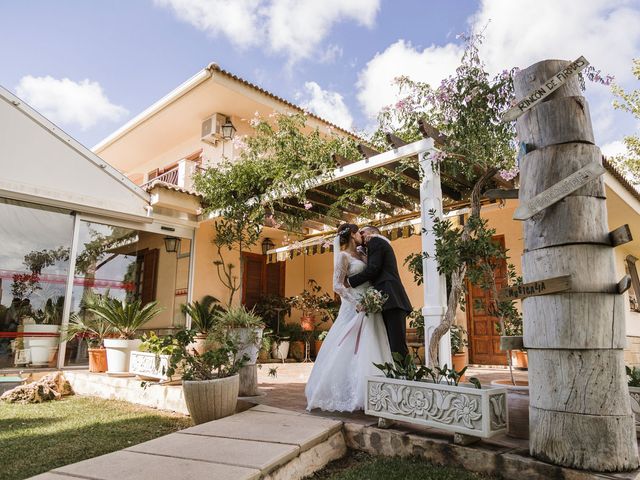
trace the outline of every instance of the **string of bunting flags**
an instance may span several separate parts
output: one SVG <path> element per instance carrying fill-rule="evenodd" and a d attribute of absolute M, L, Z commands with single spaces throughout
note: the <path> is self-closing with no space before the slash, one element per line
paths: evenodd
<path fill-rule="evenodd" d="M 274 263 L 284 261 L 294 258 L 301 255 L 311 255 L 322 254 L 333 251 L 333 237 L 335 233 L 327 236 L 319 236 L 302 240 L 297 242 L 293 242 L 289 245 L 274 249 L 267 252 L 267 263 Z M 382 235 L 392 241 L 401 238 L 408 238 L 414 235 L 420 235 L 420 224 L 409 224 L 386 229 L 382 228 Z"/>

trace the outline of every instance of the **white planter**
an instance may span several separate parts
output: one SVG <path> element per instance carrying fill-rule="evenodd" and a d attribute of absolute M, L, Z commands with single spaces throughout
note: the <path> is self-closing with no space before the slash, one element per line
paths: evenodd
<path fill-rule="evenodd" d="M 640 387 L 628 387 L 629 391 L 630 398 L 632 411 L 634 415 L 635 419 L 636 431 L 638 437 L 640 437 Z"/>
<path fill-rule="evenodd" d="M 156 355 L 155 353 L 136 351 L 132 351 L 130 354 L 129 367 L 129 372 L 144 378 L 166 381 L 172 379 L 166 375 L 169 364 L 170 355 Z"/>
<path fill-rule="evenodd" d="M 289 349 L 290 345 L 290 340 L 283 340 L 279 342 L 274 342 L 272 345 L 272 358 L 280 360 L 285 360 L 288 356 Z"/>
<path fill-rule="evenodd" d="M 452 432 L 483 438 L 487 438 L 506 432 L 507 424 L 507 416 L 506 389 L 501 387 L 485 386 L 478 390 L 471 384 L 461 384 L 457 387 L 425 381 L 411 381 L 387 378 L 383 376 L 368 376 L 365 405 L 365 414 L 384 418 L 433 427 Z"/>
<path fill-rule="evenodd" d="M 59 340 L 59 326 L 46 324 L 27 324 L 23 326 L 24 340 L 24 347 L 30 362 L 34 366 L 48 366 L 54 359 L 58 348 Z M 28 336 L 32 333 L 41 334 L 46 334 L 51 336 Z"/>
<path fill-rule="evenodd" d="M 104 345 L 107 351 L 107 374 L 126 375 L 130 375 L 129 370 L 129 365 L 130 353 L 135 350 L 137 350 L 142 342 L 142 340 L 138 339 L 129 340 L 125 339 L 104 339 Z"/>
<path fill-rule="evenodd" d="M 249 358 L 248 364 L 255 364 L 258 356 L 261 343 L 263 328 L 252 329 L 246 328 L 235 328 L 231 330 L 231 334 L 236 340 L 238 344 L 238 352 L 236 355 L 239 360 L 246 354 Z"/>

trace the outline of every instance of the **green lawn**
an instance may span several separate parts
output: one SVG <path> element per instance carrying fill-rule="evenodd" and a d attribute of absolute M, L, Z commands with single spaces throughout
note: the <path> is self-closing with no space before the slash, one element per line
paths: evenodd
<path fill-rule="evenodd" d="M 494 478 L 472 473 L 461 469 L 435 466 L 419 458 L 400 458 L 376 457 L 359 451 L 350 451 L 345 457 L 329 464 L 325 469 L 306 478 L 306 480 L 477 480 Z"/>
<path fill-rule="evenodd" d="M 190 418 L 114 400 L 72 396 L 62 400 L 40 404 L 17 405 L 0 402 L 0 480 L 14 480 L 26 478 L 61 466 L 114 451 L 182 429 L 192 425 Z"/>

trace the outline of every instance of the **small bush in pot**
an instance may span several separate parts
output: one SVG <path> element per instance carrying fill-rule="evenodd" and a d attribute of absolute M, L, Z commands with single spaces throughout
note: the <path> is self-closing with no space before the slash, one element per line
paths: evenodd
<path fill-rule="evenodd" d="M 289 353 L 291 357 L 298 361 L 302 361 L 305 356 L 305 335 L 306 331 L 304 329 L 301 325 L 292 323 L 287 325 L 287 330 L 289 334 L 290 338 L 290 346 Z"/>
<path fill-rule="evenodd" d="M 85 340 L 88 346 L 89 364 L 89 371 L 95 373 L 105 372 L 107 369 L 107 361 L 106 350 L 104 347 L 104 340 L 113 334 L 113 329 L 110 323 L 103 318 L 87 311 L 85 307 L 93 301 L 93 293 L 85 295 L 81 304 L 80 312 L 75 312 L 70 315 L 69 324 L 64 330 L 62 336 L 63 340 L 69 342 L 76 338 L 80 341 Z"/>
<path fill-rule="evenodd" d="M 256 363 L 259 350 L 262 344 L 262 337 L 265 325 L 261 318 L 251 310 L 247 310 L 243 305 L 236 307 L 230 307 L 225 311 L 217 314 L 215 330 L 212 338 L 224 345 L 228 340 L 238 346 L 238 356 L 241 357 L 246 354 L 248 358 L 248 363 L 252 365 Z"/>
<path fill-rule="evenodd" d="M 149 340 L 150 347 L 159 351 L 169 347 L 171 351 L 167 368 L 165 374 L 169 377 L 174 376 L 179 368 L 182 372 L 183 388 L 186 404 L 194 423 L 199 424 L 232 415 L 235 411 L 239 388 L 239 377 L 238 372 L 248 359 L 246 355 L 238 359 L 238 347 L 229 337 L 217 348 L 205 352 L 201 354 L 193 350 L 191 346 L 198 331 L 190 328 L 190 330 L 180 330 L 174 335 L 169 335 Z"/>

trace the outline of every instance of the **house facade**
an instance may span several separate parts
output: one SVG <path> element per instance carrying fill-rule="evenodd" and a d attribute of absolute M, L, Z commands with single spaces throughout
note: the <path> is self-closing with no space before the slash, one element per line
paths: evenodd
<path fill-rule="evenodd" d="M 236 161 L 241 153 L 232 140 L 224 138 L 222 126 L 232 124 L 238 136 L 251 135 L 251 118 L 302 109 L 212 64 L 154 104 L 88 151 L 9 93 L 2 90 L 0 161 L 11 176 L 0 183 L 0 213 L 4 218 L 0 231 L 4 245 L 12 245 L 1 258 L 0 368 L 32 366 L 33 339 L 54 338 L 51 332 L 40 337 L 23 332 L 37 329 L 18 323 L 19 308 L 28 308 L 35 324 L 58 324 L 64 324 L 74 312 L 79 313 L 81 297 L 88 291 L 158 302 L 165 308 L 147 329 L 167 331 L 185 324 L 180 305 L 210 294 L 226 303 L 230 293 L 221 281 L 213 262 L 220 258 L 212 241 L 215 235 L 214 221 L 202 210 L 201 199 L 193 186 L 193 175 L 200 169 L 214 166 L 224 157 Z M 323 227 L 314 224 L 299 236 L 266 225 L 257 244 L 243 252 L 227 252 L 224 259 L 243 272 L 242 288 L 233 301 L 251 306 L 265 293 L 289 297 L 301 293 L 311 279 L 332 295 L 333 256 L 323 245 Z M 481 307 L 458 312 L 457 322 L 468 331 L 467 360 L 472 364 L 505 364 L 505 354 L 499 350 L 494 320 Z M 415 309 L 423 306 L 423 287 L 415 284 L 412 274 L 402 262 L 409 254 L 421 251 L 419 211 L 389 220 L 383 227 L 399 259 L 401 277 Z M 626 363 L 640 365 L 640 311 L 635 292 L 640 293 L 635 263 L 640 256 L 640 242 L 634 240 L 614 249 L 620 278 L 630 272 L 634 286 L 624 294 L 627 304 L 626 320 L 628 343 Z M 635 237 L 640 236 L 640 195 L 607 161 L 605 178 L 610 231 L 627 223 Z M 523 247 L 523 224 L 512 219 L 518 200 L 488 201 L 481 210 L 520 273 Z M 83 365 L 87 348 L 78 341 L 49 347 L 49 358 L 42 364 L 64 366 Z M 444 213 L 457 222 L 465 222 L 466 208 L 453 202 L 447 202 Z M 311 114 L 308 127 L 353 135 Z M 486 292 L 470 286 L 467 301 L 468 306 L 481 305 Z M 287 321 L 297 323 L 302 313 L 294 310 Z"/>

